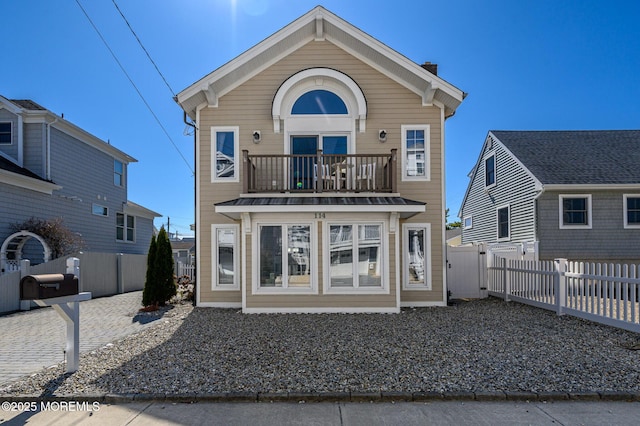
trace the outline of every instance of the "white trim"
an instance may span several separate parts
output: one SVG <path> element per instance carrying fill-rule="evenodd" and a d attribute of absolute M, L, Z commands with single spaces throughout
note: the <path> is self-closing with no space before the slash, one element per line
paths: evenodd
<path fill-rule="evenodd" d="M 6 184 L 26 189 L 51 195 L 54 190 L 59 190 L 63 188 L 62 186 L 54 184 L 50 182 L 44 181 L 19 174 L 0 169 L 0 183 Z"/>
<path fill-rule="evenodd" d="M 402 218 L 402 213 L 421 213 L 426 211 L 425 205 L 332 205 L 314 205 L 307 204 L 303 205 L 263 205 L 241 206 L 214 206 L 214 212 L 223 214 L 234 219 L 239 219 L 242 213 L 276 213 L 281 214 L 285 208 L 287 212 L 294 213 L 315 213 L 319 211 L 330 213 L 361 213 L 365 208 L 367 212 L 374 213 L 378 212 L 382 213 L 397 212 Z"/>
<path fill-rule="evenodd" d="M 210 128 L 211 136 L 211 183 L 230 182 L 240 182 L 240 162 L 241 158 L 239 150 L 239 126 L 213 126 Z M 234 141 L 234 148 L 233 161 L 234 173 L 232 177 L 217 177 L 217 156 L 216 145 L 217 143 L 216 136 L 218 132 L 233 132 Z"/>
<path fill-rule="evenodd" d="M 402 225 L 403 254 L 402 265 L 402 291 L 432 291 L 432 267 L 431 223 L 406 223 Z M 408 231 L 413 229 L 424 230 L 424 272 L 424 284 L 409 285 L 409 281 L 409 246 Z"/>
<path fill-rule="evenodd" d="M 473 229 L 473 215 L 466 215 L 468 216 L 464 216 L 463 219 L 462 226 L 463 224 L 463 229 Z M 471 223 L 471 225 L 467 227 L 466 224 L 466 220 L 469 219 Z"/>
<path fill-rule="evenodd" d="M 347 220 L 330 220 L 328 219 L 323 222 L 323 274 L 324 278 L 323 283 L 323 294 L 333 295 L 340 294 L 356 294 L 361 295 L 390 294 L 389 271 L 389 263 L 388 265 L 389 256 L 388 219 L 380 220 L 365 220 L 361 221 Z M 330 270 L 331 264 L 330 245 L 330 227 L 337 225 L 348 225 L 352 226 L 352 263 L 354 284 L 356 284 L 357 270 L 359 267 L 359 254 L 357 250 L 357 235 L 360 225 L 380 225 L 380 243 L 379 262 L 381 286 L 379 287 L 358 286 L 348 287 L 332 287 Z"/>
<path fill-rule="evenodd" d="M 423 301 L 408 301 L 404 302 L 401 302 L 400 306 L 402 307 L 400 308 L 422 307 L 436 307 L 447 306 L 447 305 L 446 301 L 425 302 Z"/>
<path fill-rule="evenodd" d="M 544 190 L 549 191 L 558 191 L 562 190 L 569 191 L 589 191 L 612 190 L 640 190 L 640 183 L 635 183 L 631 184 L 545 184 L 543 187 Z"/>
<path fill-rule="evenodd" d="M 240 280 L 240 275 L 239 251 L 240 247 L 239 242 L 240 226 L 237 224 L 211 224 L 211 270 L 212 274 L 211 291 L 238 291 L 241 289 Z M 218 246 L 217 231 L 219 230 L 232 230 L 234 234 L 233 237 L 233 284 L 218 284 L 218 257 Z"/>
<path fill-rule="evenodd" d="M 195 224 L 196 258 L 196 281 L 196 293 L 195 298 L 197 306 L 201 306 L 201 267 L 203 264 L 201 254 L 201 241 L 202 235 L 200 223 L 201 218 L 200 211 L 200 190 L 201 186 L 199 181 L 201 177 L 200 156 L 201 145 L 200 130 L 200 114 L 201 108 L 197 108 L 195 121 L 196 127 L 194 128 L 195 134 L 195 145 L 194 149 L 195 163 Z"/>
<path fill-rule="evenodd" d="M 153 220 L 156 217 L 162 217 L 162 215 L 158 213 L 137 204 L 131 201 L 127 200 L 123 207 L 123 212 L 128 214 Z"/>
<path fill-rule="evenodd" d="M 248 308 L 244 307 L 243 313 L 252 314 L 275 313 L 296 313 L 300 314 L 339 313 L 400 313 L 400 308 L 398 307 L 379 308 L 369 307 L 325 307 L 307 308 L 303 307 L 297 308 L 285 308 L 281 307 L 271 308 Z"/>
<path fill-rule="evenodd" d="M 628 205 L 627 200 L 629 197 L 634 198 L 640 198 L 640 194 L 623 194 L 623 218 L 624 228 L 627 229 L 640 229 L 640 223 L 638 224 L 628 224 Z"/>
<path fill-rule="evenodd" d="M 228 309 L 242 309 L 242 303 L 236 302 L 197 302 L 196 305 L 198 307 L 217 308 Z"/>
<path fill-rule="evenodd" d="M 285 119 L 285 126 L 293 130 L 306 128 L 302 125 L 295 126 L 291 123 L 298 120 L 311 119 L 315 122 L 322 121 L 325 129 L 345 131 L 345 127 L 351 128 L 357 118 L 360 122 L 360 133 L 364 132 L 367 113 L 367 104 L 363 93 L 359 86 L 347 74 L 328 68 L 313 68 L 298 72 L 290 77 L 280 86 L 273 100 L 272 115 L 275 133 L 280 133 L 280 119 Z M 331 126 L 331 121 L 347 118 L 343 115 L 300 116 L 291 114 L 291 109 L 296 100 L 305 93 L 318 89 L 326 90 L 335 94 L 342 99 L 348 110 L 349 125 L 342 124 L 338 121 Z M 328 118 L 330 121 L 329 125 L 325 124 Z M 293 121 L 287 126 L 289 120 Z"/>
<path fill-rule="evenodd" d="M 593 222 L 592 209 L 592 194 L 559 194 L 558 198 L 559 202 L 558 206 L 559 214 L 559 229 L 592 229 Z M 563 200 L 566 198 L 572 199 L 583 198 L 587 198 L 587 224 L 570 224 L 564 225 L 563 215 L 564 211 L 563 204 Z"/>
<path fill-rule="evenodd" d="M 115 241 L 119 243 L 123 243 L 132 244 L 136 243 L 137 237 L 137 217 L 134 215 L 126 213 L 124 212 L 116 212 L 115 216 L 116 220 L 116 237 Z M 123 228 L 123 239 L 118 239 L 117 235 L 117 231 L 119 227 L 118 224 L 118 215 L 122 215 L 124 217 Z M 133 226 L 133 240 L 127 240 L 128 231 L 128 219 L 129 217 L 133 218 L 134 223 Z"/>
<path fill-rule="evenodd" d="M 318 248 L 317 221 L 301 220 L 288 220 L 284 221 L 270 220 L 262 220 L 254 219 L 252 225 L 252 290 L 252 295 L 263 295 L 272 294 L 283 295 L 318 294 Z M 309 276 L 310 282 L 308 287 L 299 287 L 291 286 L 287 279 L 285 249 L 288 243 L 286 239 L 287 228 L 290 226 L 308 226 L 310 230 L 309 253 Z M 285 260 L 282 264 L 282 287 L 264 287 L 260 286 L 260 233 L 259 231 L 261 226 L 278 226 L 282 228 L 282 255 Z"/>
<path fill-rule="evenodd" d="M 420 124 L 422 125 L 401 125 L 401 155 L 402 181 L 431 181 L 430 152 L 430 125 Z M 418 175 L 408 175 L 407 154 L 407 144 L 406 133 L 411 130 L 423 130 L 425 135 L 424 148 L 424 176 Z"/>
<path fill-rule="evenodd" d="M 500 242 L 509 241 L 511 240 L 511 217 L 510 204 L 505 204 L 496 207 L 496 241 Z M 499 211 L 507 207 L 508 217 L 508 236 L 500 238 L 499 233 Z"/>

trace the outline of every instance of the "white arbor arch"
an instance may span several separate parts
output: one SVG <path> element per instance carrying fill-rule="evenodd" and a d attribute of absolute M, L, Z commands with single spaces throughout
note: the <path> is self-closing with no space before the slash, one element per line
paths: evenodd
<path fill-rule="evenodd" d="M 22 259 L 22 250 L 27 241 L 34 237 L 41 245 L 43 249 L 43 258 L 45 263 L 51 259 L 51 249 L 42 237 L 34 233 L 24 230 L 22 230 L 7 237 L 0 248 L 0 273 L 3 273 L 20 270 L 20 262 Z"/>

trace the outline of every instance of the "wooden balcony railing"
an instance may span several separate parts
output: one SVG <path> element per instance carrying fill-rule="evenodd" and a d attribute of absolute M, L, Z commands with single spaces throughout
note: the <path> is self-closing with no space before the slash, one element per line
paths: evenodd
<path fill-rule="evenodd" d="M 323 154 L 320 149 L 316 155 L 250 155 L 247 150 L 243 150 L 243 193 L 300 192 L 320 193 L 325 192 L 376 192 L 397 193 L 397 150 L 393 148 L 389 154 L 353 154 L 349 155 Z"/>

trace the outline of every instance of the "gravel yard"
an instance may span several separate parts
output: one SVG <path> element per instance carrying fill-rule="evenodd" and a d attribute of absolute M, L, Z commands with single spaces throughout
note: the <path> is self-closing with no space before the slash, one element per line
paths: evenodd
<path fill-rule="evenodd" d="M 0 389 L 0 395 L 38 395 L 160 393 L 168 394 L 242 392 L 264 393 L 317 392 L 640 392 L 640 351 L 627 349 L 640 341 L 640 335 L 567 316 L 559 317 L 552 312 L 492 298 L 461 303 L 451 307 L 404 309 L 401 314 L 242 314 L 237 310 L 205 308 L 177 305 L 163 313 L 154 326 L 95 351 L 81 355 L 79 371 L 65 376 L 63 365 L 45 370 Z"/>

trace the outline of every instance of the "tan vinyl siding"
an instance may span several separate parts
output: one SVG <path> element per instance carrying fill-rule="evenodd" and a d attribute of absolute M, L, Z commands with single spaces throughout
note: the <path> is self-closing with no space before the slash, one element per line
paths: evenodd
<path fill-rule="evenodd" d="M 215 223 L 239 223 L 214 212 L 214 204 L 238 198 L 241 194 L 243 173 L 241 151 L 245 148 L 251 154 L 284 154 L 286 134 L 274 132 L 271 107 L 275 93 L 284 81 L 301 70 L 317 67 L 331 68 L 346 74 L 358 84 L 366 98 L 368 110 L 365 133 L 355 132 L 356 153 L 388 154 L 394 148 L 398 149 L 398 168 L 397 172 L 398 192 L 402 197 L 427 203 L 427 212 L 410 220 L 417 222 L 427 222 L 432 224 L 431 242 L 433 290 L 414 296 L 423 300 L 442 300 L 442 228 L 443 218 L 442 193 L 441 110 L 434 106 L 422 106 L 422 99 L 414 93 L 327 41 L 312 41 L 220 98 L 217 108 L 204 107 L 200 112 L 199 155 L 200 160 L 199 181 L 199 229 L 201 245 L 198 252 L 201 286 L 201 302 L 219 301 L 221 297 L 232 297 L 231 292 L 210 292 L 211 272 L 211 245 L 210 224 Z M 401 125 L 430 125 L 430 182 L 403 182 L 401 174 Z M 240 183 L 211 183 L 211 126 L 239 126 L 238 170 Z M 322 266 L 320 266 L 318 287 L 323 306 L 396 306 L 395 269 L 388 272 L 393 286 L 390 295 L 363 296 L 359 295 L 322 295 Z M 248 306 L 278 307 L 283 306 L 314 305 L 319 295 L 260 295 L 259 299 L 248 298 Z M 246 288 L 251 292 L 252 284 L 250 241 L 245 241 L 247 261 L 246 268 Z M 263 137 L 259 144 L 253 143 L 251 134 L 258 129 Z M 378 131 L 384 128 L 388 134 L 385 144 L 378 141 Z M 395 262 L 395 243 L 389 250 L 391 261 Z M 322 229 L 318 229 L 318 237 L 321 242 Z M 323 255 L 319 252 L 319 266 Z"/>

